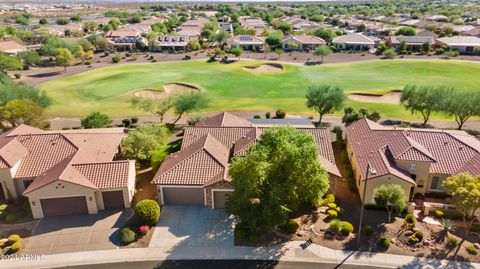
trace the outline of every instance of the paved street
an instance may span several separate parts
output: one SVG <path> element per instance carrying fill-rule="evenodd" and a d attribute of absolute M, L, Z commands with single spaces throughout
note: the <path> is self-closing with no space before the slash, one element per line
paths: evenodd
<path fill-rule="evenodd" d="M 203 206 L 188 206 L 170 205 L 163 207 L 160 220 L 156 227 L 150 243 L 149 247 L 223 247 L 221 246 L 230 247 L 234 245 L 232 221 L 223 210 L 209 210 Z"/>
<path fill-rule="evenodd" d="M 130 214 L 130 210 L 118 211 L 111 211 L 107 210 L 95 215 L 83 215 L 52 217 L 46 218 L 41 220 L 31 236 L 27 239 L 24 250 L 21 253 L 28 254 L 52 254 L 90 250 L 99 250 L 116 249 L 119 244 L 116 234 L 117 230 L 124 224 Z"/>

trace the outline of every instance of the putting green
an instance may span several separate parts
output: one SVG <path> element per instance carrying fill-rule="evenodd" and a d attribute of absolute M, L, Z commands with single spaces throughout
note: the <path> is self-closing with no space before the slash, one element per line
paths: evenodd
<path fill-rule="evenodd" d="M 229 64 L 209 63 L 202 61 L 171 62 L 151 64 L 121 64 L 93 70 L 68 77 L 46 82 L 40 86 L 55 100 L 46 112 L 51 116 L 83 116 L 92 111 L 101 111 L 115 117 L 137 115 L 141 115 L 146 113 L 132 108 L 128 102 L 136 90 L 154 87 L 170 83 L 186 83 L 204 90 L 210 98 L 211 104 L 206 111 L 251 110 L 275 110 L 280 108 L 292 113 L 313 112 L 305 107 L 305 92 L 308 86 L 318 84 L 332 84 L 340 86 L 348 93 L 377 93 L 400 89 L 408 84 L 429 85 L 443 85 L 454 86 L 460 90 L 471 91 L 480 90 L 480 64 L 471 62 L 435 60 L 381 60 L 312 66 L 284 64 L 281 72 L 273 73 L 255 73 L 244 70 L 245 66 L 260 65 L 264 62 L 240 61 Z M 412 118 L 410 113 L 397 104 L 373 103 L 362 103 L 348 99 L 346 104 L 357 108 L 364 107 L 370 110 L 377 110 L 383 115 L 390 117 Z"/>

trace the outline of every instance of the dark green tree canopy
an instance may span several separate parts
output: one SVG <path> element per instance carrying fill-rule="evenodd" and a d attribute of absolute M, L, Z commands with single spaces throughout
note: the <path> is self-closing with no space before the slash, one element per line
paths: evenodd
<path fill-rule="evenodd" d="M 112 121 L 109 116 L 103 113 L 99 112 L 93 112 L 81 119 L 81 123 L 82 127 L 87 129 L 92 128 L 101 128 L 106 127 L 112 123 Z"/>
<path fill-rule="evenodd" d="M 229 173 L 233 180 L 235 190 L 227 203 L 227 211 L 237 216 L 239 220 L 248 226 L 251 231 L 258 231 L 280 225 L 285 223 L 291 213 L 299 209 L 300 205 L 318 205 L 322 197 L 329 190 L 329 182 L 327 173 L 318 161 L 318 150 L 313 138 L 310 134 L 302 132 L 290 127 L 279 127 L 266 130 L 262 135 L 257 144 L 252 146 L 245 157 L 238 157 L 233 160 Z"/>
<path fill-rule="evenodd" d="M 346 97 L 343 91 L 340 87 L 329 85 L 320 85 L 318 86 L 311 86 L 307 91 L 306 97 L 307 101 L 306 103 L 307 107 L 315 110 L 320 115 L 319 121 L 320 125 L 324 114 L 335 112 L 334 111 L 341 108 Z"/>
<path fill-rule="evenodd" d="M 406 85 L 402 91 L 400 100 L 407 110 L 408 110 L 413 114 L 420 114 L 423 119 L 423 125 L 426 125 L 430 117 L 432 112 L 441 110 L 443 101 L 452 90 L 453 89 L 442 86 L 438 87 L 426 86 L 419 87 L 414 85 Z"/>

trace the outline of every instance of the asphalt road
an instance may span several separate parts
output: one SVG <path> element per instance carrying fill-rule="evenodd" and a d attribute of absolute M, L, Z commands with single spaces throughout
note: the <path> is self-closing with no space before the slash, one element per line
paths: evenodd
<path fill-rule="evenodd" d="M 325 264 L 318 263 L 300 262 L 265 261 L 247 260 L 183 260 L 179 261 L 171 260 L 165 261 L 155 261 L 133 262 L 128 262 L 109 264 L 62 267 L 60 268 L 79 269 L 130 269 L 128 268 L 143 269 L 221 269 L 225 268 L 232 269 L 307 269 L 313 268 L 318 269 L 385 269 L 380 267 L 367 266 L 349 265 Z"/>

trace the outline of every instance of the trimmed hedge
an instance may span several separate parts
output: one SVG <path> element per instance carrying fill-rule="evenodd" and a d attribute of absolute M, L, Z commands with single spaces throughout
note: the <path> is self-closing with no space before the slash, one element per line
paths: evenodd
<path fill-rule="evenodd" d="M 389 239 L 385 238 L 381 238 L 379 241 L 379 245 L 386 250 L 388 250 L 391 244 L 391 241 Z"/>
<path fill-rule="evenodd" d="M 286 224 L 284 226 L 285 230 L 291 234 L 293 234 L 298 230 L 299 226 L 298 222 L 294 220 L 288 220 Z"/>
<path fill-rule="evenodd" d="M 16 242 L 14 243 L 10 246 L 8 250 L 8 254 L 12 254 L 18 252 L 20 250 L 21 246 L 19 242 Z"/>
<path fill-rule="evenodd" d="M 132 243 L 136 241 L 136 233 L 129 228 L 127 227 L 120 230 L 120 240 L 123 245 L 127 245 Z"/>
<path fill-rule="evenodd" d="M 7 239 L 10 244 L 12 244 L 20 241 L 20 236 L 16 234 L 13 234 L 9 236 L 8 239 Z"/>
<path fill-rule="evenodd" d="M 478 250 L 472 245 L 470 245 L 466 247 L 467 252 L 472 255 L 476 255 L 478 254 Z"/>
<path fill-rule="evenodd" d="M 146 199 L 137 203 L 134 208 L 135 215 L 145 224 L 150 226 L 154 226 L 158 221 L 160 217 L 160 208 L 157 202 L 153 200 Z"/>

